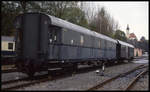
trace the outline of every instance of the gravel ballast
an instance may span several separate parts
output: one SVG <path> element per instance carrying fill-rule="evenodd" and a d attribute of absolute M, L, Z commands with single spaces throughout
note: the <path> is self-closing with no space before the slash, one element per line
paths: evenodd
<path fill-rule="evenodd" d="M 127 63 L 125 64 L 124 64 L 108 67 L 105 69 L 104 76 L 101 76 L 94 71 L 86 72 L 87 73 L 76 74 L 72 76 L 52 81 L 48 81 L 43 83 L 36 84 L 28 87 L 17 89 L 18 90 L 86 90 L 91 87 L 108 79 L 114 76 L 119 74 L 130 70 L 139 65 L 141 65 L 141 63 Z"/>

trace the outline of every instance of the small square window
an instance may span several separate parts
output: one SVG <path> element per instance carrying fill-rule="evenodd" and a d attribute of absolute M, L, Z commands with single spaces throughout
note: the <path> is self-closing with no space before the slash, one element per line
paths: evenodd
<path fill-rule="evenodd" d="M 99 39 L 99 49 L 101 44 L 100 40 Z"/>
<path fill-rule="evenodd" d="M 54 37 L 55 42 L 57 39 L 56 38 L 56 34 Z"/>
<path fill-rule="evenodd" d="M 82 34 L 81 37 L 80 42 L 82 46 L 84 42 L 84 38 Z"/>
<path fill-rule="evenodd" d="M 71 44 L 73 44 L 74 40 L 71 40 Z"/>
<path fill-rule="evenodd" d="M 8 43 L 8 49 L 13 49 L 13 43 Z"/>

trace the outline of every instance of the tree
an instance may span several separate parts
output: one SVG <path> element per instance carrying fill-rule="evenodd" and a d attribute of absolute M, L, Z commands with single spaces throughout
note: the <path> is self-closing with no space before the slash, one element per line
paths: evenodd
<path fill-rule="evenodd" d="M 117 29 L 116 23 L 113 19 L 107 12 L 104 7 L 99 9 L 96 13 L 93 12 L 93 8 L 89 8 L 85 10 L 85 8 L 83 9 L 81 6 L 83 6 L 85 7 L 85 5 L 86 4 L 82 3 L 80 7 L 79 3 L 74 1 L 69 2 L 65 1 L 62 2 L 58 1 L 48 2 L 50 1 L 41 1 L 43 2 L 35 1 L 3 1 L 2 4 L 2 12 L 1 10 L 2 18 L 2 35 L 12 35 L 14 34 L 13 21 L 16 16 L 21 13 L 28 12 L 40 12 L 48 14 L 62 19 L 68 20 L 68 21 L 84 27 L 88 28 L 92 30 L 103 34 L 112 37 L 113 35 L 114 29 Z M 90 12 L 88 11 L 89 9 L 90 11 Z M 93 14 L 90 14 L 91 13 Z"/>
<path fill-rule="evenodd" d="M 146 37 L 142 36 L 139 42 L 139 44 L 140 48 L 141 48 L 146 51 L 148 52 L 149 50 L 149 41 L 144 38 Z"/>
<path fill-rule="evenodd" d="M 127 40 L 126 36 L 124 32 L 120 30 L 116 30 L 114 37 L 116 39 L 118 39 L 126 42 Z"/>
<path fill-rule="evenodd" d="M 97 12 L 92 20 L 89 25 L 91 30 L 92 30 L 105 35 L 110 37 L 114 37 L 113 36 L 114 29 L 117 29 L 116 26 L 117 28 L 117 25 L 113 18 L 111 17 L 110 16 L 107 12 L 104 7 L 101 8 L 97 11 L 99 12 Z"/>
<path fill-rule="evenodd" d="M 142 36 L 140 40 L 141 41 L 143 42 L 146 41 L 144 36 Z"/>
<path fill-rule="evenodd" d="M 14 32 L 13 21 L 14 19 L 18 14 L 28 12 L 41 12 L 45 13 L 61 18 L 65 15 L 65 12 L 64 12 L 66 8 L 70 7 L 74 7 L 78 6 L 75 4 L 78 2 L 57 2 L 59 1 L 51 2 L 45 1 L 41 2 L 35 1 L 2 1 L 2 6 L 1 10 L 2 18 L 2 35 L 13 36 L 15 31 Z"/>
<path fill-rule="evenodd" d="M 2 35 L 5 35 L 10 36 L 14 35 L 14 31 L 13 22 L 14 18 L 19 14 L 21 10 L 21 6 L 20 6 L 18 1 L 12 1 L 14 2 L 10 1 L 2 1 L 1 14 L 2 20 L 1 21 L 2 25 L 1 23 L 2 28 L 2 32 L 1 30 Z"/>
<path fill-rule="evenodd" d="M 91 3 L 93 2 L 80 2 L 79 1 L 78 6 L 83 12 L 84 10 L 85 16 L 86 18 L 88 23 L 90 23 L 93 19 L 95 15 L 95 13 L 94 13 L 96 9 L 97 8 L 92 6 L 95 6 Z"/>
<path fill-rule="evenodd" d="M 51 2 L 47 1 L 42 1 L 44 2 L 38 2 L 36 3 L 40 3 L 41 11 L 41 12 L 45 12 L 46 13 L 54 16 L 59 18 L 63 18 L 63 17 L 65 14 L 66 9 L 69 7 L 77 7 L 77 2 L 73 1 L 69 2 L 65 1 L 61 2 L 63 1 L 55 1 Z"/>
<path fill-rule="evenodd" d="M 63 19 L 75 24 L 88 28 L 88 23 L 86 18 L 85 15 L 84 10 L 83 12 L 80 8 L 76 7 L 69 7 L 64 11 L 65 13 L 64 17 L 63 15 L 62 18 Z"/>
<path fill-rule="evenodd" d="M 25 1 L 20 1 L 20 3 L 22 7 L 24 13 L 26 12 L 26 8 L 27 4 L 26 6 L 27 2 Z"/>

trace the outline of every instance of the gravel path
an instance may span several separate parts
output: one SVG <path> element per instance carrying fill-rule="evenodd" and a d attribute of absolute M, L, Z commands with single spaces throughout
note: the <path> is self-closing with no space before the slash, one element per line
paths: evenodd
<path fill-rule="evenodd" d="M 19 89 L 16 90 L 86 90 L 94 85 L 95 85 L 108 79 L 120 73 L 125 72 L 139 65 L 142 65 L 139 63 L 127 63 L 125 64 L 119 65 L 106 68 L 104 74 L 104 76 L 100 76 L 100 75 L 95 73 L 95 71 L 93 71 L 85 73 L 80 74 L 76 74 L 70 77 L 62 78 L 64 79 L 59 79 L 55 81 L 49 81 L 42 83 L 41 83 L 27 87 Z"/>

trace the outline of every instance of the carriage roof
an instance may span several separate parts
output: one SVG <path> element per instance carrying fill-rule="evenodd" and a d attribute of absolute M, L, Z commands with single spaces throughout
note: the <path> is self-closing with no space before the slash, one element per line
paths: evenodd
<path fill-rule="evenodd" d="M 116 43 L 118 42 L 116 40 L 102 34 L 96 32 L 88 29 L 75 24 L 69 22 L 65 20 L 63 20 L 59 18 L 53 16 L 43 13 L 35 13 L 31 12 L 33 13 L 24 13 L 27 14 L 39 14 L 46 15 L 50 20 L 52 25 L 58 26 L 64 28 L 69 29 L 71 32 L 71 30 L 74 31 L 89 35 L 94 36 L 98 38 L 99 38 L 109 41 Z M 25 14 L 20 14 L 20 16 L 23 15 Z"/>
<path fill-rule="evenodd" d="M 85 34 L 97 37 L 103 39 L 114 42 L 115 43 L 117 43 L 117 41 L 109 37 L 96 32 L 90 30 L 86 28 L 82 27 L 78 25 L 76 25 L 65 20 L 63 20 L 59 18 L 54 17 L 54 16 L 49 15 L 45 14 L 48 16 L 49 16 L 49 17 L 51 20 L 51 24 L 54 25 L 69 29 L 75 31 Z"/>
<path fill-rule="evenodd" d="M 118 40 L 118 42 L 122 45 L 128 46 L 129 47 L 134 48 L 134 46 L 128 43 Z"/>

